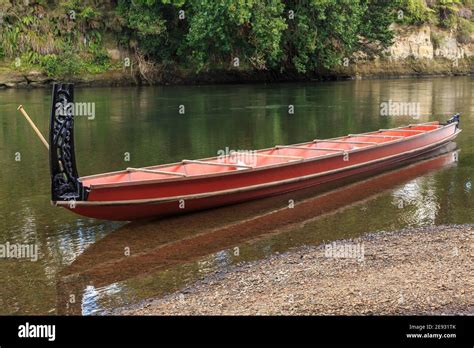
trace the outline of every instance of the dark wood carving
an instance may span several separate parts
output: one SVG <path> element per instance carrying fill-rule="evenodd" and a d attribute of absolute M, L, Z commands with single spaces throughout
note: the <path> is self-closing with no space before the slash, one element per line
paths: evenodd
<path fill-rule="evenodd" d="M 87 200 L 87 192 L 80 181 L 79 178 L 75 160 L 74 137 L 74 91 L 73 84 L 62 84 L 60 83 L 53 86 L 52 104 L 49 139 L 50 145 L 50 164 L 52 201 L 64 201 Z"/>

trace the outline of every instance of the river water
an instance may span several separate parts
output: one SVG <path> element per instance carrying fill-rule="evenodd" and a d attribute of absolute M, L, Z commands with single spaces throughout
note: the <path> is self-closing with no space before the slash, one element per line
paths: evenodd
<path fill-rule="evenodd" d="M 76 102 L 93 103 L 95 113 L 90 117 L 77 117 L 75 131 L 78 168 L 81 176 L 133 167 L 215 156 L 220 149 L 255 149 L 399 126 L 406 124 L 446 119 L 455 112 L 460 112 L 462 132 L 455 142 L 459 151 L 445 150 L 445 154 L 373 176 L 351 180 L 344 183 L 286 195 L 164 220 L 133 223 L 117 223 L 84 218 L 50 205 L 48 153 L 16 109 L 21 103 L 41 130 L 47 135 L 51 97 L 49 90 L 0 90 L 0 245 L 20 243 L 38 246 L 38 260 L 9 258 L 0 258 L 0 314 L 99 314 L 152 297 L 180 290 L 211 272 L 224 271 L 235 264 L 259 259 L 297 247 L 374 232 L 418 226 L 474 222 L 473 178 L 474 172 L 474 80 L 470 77 L 443 78 L 331 82 L 302 84 L 236 85 L 177 87 L 77 88 L 75 94 Z M 381 103 L 418 103 L 420 116 L 381 116 Z M 289 200 L 296 204 L 289 210 Z"/>

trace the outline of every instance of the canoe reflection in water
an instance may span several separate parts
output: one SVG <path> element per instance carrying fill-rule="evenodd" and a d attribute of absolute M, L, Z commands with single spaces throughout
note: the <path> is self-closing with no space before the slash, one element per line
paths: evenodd
<path fill-rule="evenodd" d="M 396 166 L 369 178 L 363 175 L 346 180 L 343 187 L 341 182 L 325 186 L 324 192 L 320 186 L 279 196 L 203 212 L 155 221 L 128 223 L 91 246 L 70 265 L 61 272 L 57 286 L 58 294 L 57 314 L 86 314 L 105 308 L 97 308 L 95 289 L 106 287 L 108 293 L 128 291 L 119 283 L 132 280 L 142 288 L 140 296 L 126 295 L 132 302 L 178 290 L 202 276 L 200 260 L 213 253 L 228 250 L 227 255 L 219 255 L 244 261 L 239 255 L 239 245 L 278 235 L 297 225 L 305 224 L 326 215 L 376 198 L 380 195 L 425 174 L 442 169 L 457 162 L 458 151 L 454 142 L 412 161 L 412 165 Z M 312 243 L 319 244 L 327 240 L 341 238 L 329 233 L 312 237 Z M 108 306 L 101 303 L 100 307 L 116 307 L 117 303 Z M 183 272 L 183 267 L 188 267 L 189 272 Z"/>
<path fill-rule="evenodd" d="M 75 159 L 74 130 L 74 113 L 65 110 L 75 101 L 73 84 L 54 84 L 50 122 L 50 146 L 32 123 L 33 128 L 49 150 L 51 185 L 51 201 L 53 205 L 59 206 L 86 217 L 115 221 L 132 221 L 177 215 L 235 204 L 286 193 L 328 183 L 368 172 L 373 172 L 427 153 L 452 141 L 460 134 L 460 114 L 456 113 L 445 122 L 433 121 L 325 139 L 316 139 L 303 143 L 287 145 L 276 145 L 270 148 L 252 151 L 250 156 L 234 153 L 195 160 L 184 159 L 178 162 L 138 168 L 129 167 L 124 170 L 79 177 Z M 24 111 L 25 118 L 32 122 Z"/>

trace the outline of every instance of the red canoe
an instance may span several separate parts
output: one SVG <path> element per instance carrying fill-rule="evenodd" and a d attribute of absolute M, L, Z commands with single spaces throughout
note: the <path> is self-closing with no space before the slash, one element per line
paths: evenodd
<path fill-rule="evenodd" d="M 67 103 L 73 101 L 73 86 L 68 84 L 54 85 L 50 137 L 50 158 L 52 182 L 52 204 L 64 207 L 80 215 L 101 219 L 126 221 L 165 216 L 211 208 L 274 195 L 305 188 L 369 171 L 378 170 L 390 164 L 398 163 L 433 150 L 453 140 L 461 131 L 459 127 L 459 113 L 443 124 L 431 122 L 346 136 L 291 145 L 278 145 L 268 149 L 230 154 L 198 160 L 184 160 L 180 162 L 143 168 L 129 168 L 125 170 L 78 178 L 74 157 L 73 120 L 72 112 L 58 112 L 57 103 Z"/>

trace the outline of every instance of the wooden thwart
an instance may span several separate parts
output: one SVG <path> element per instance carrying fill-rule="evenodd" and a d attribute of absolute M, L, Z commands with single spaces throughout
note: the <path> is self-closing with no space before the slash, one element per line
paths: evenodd
<path fill-rule="evenodd" d="M 427 132 L 429 131 L 423 130 L 417 130 L 401 129 L 381 129 L 378 131 L 382 131 L 399 132 L 420 132 L 422 133 Z"/>
<path fill-rule="evenodd" d="M 347 149 L 338 149 L 330 148 L 326 148 L 322 147 L 324 148 L 313 148 L 316 150 L 330 151 L 343 152 L 347 152 Z"/>
<path fill-rule="evenodd" d="M 336 143 L 354 144 L 380 144 L 376 142 L 370 142 L 356 141 L 352 141 L 334 140 L 315 140 L 315 142 L 319 142 Z"/>
<path fill-rule="evenodd" d="M 140 172 L 144 172 L 154 174 L 158 174 L 173 175 L 177 176 L 186 177 L 187 175 L 183 173 L 176 172 L 172 172 L 166 171 L 156 170 L 144 168 L 135 168 L 129 167 L 125 170 L 129 171 Z"/>
<path fill-rule="evenodd" d="M 408 127 L 425 126 L 429 126 L 429 125 L 433 126 L 437 126 L 439 128 L 443 126 L 441 125 L 436 121 L 430 121 L 432 122 L 428 122 L 417 124 L 409 124 Z"/>
<path fill-rule="evenodd" d="M 278 158 L 287 158 L 295 160 L 304 160 L 305 158 L 301 156 L 282 155 L 273 155 L 265 154 L 255 153 L 256 156 L 266 157 L 273 158 L 271 157 Z"/>
<path fill-rule="evenodd" d="M 198 160 L 182 160 L 182 163 L 187 164 L 187 163 L 192 164 L 212 165 L 217 166 L 224 166 L 237 167 L 250 169 L 253 168 L 252 166 L 239 164 L 231 164 L 215 162 L 202 161 Z"/>
<path fill-rule="evenodd" d="M 284 145 L 277 145 L 276 148 L 288 148 L 292 149 L 309 150 L 330 151 L 344 152 L 347 150 L 342 149 L 324 148 L 305 147 L 298 146 Z"/>
<path fill-rule="evenodd" d="M 364 137 L 381 138 L 406 138 L 403 136 L 398 136 L 388 135 L 384 135 L 366 134 L 349 134 L 349 137 Z"/>

